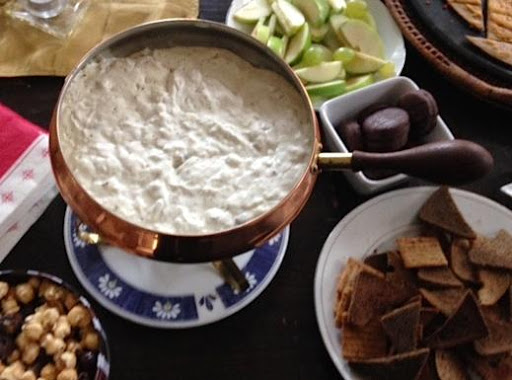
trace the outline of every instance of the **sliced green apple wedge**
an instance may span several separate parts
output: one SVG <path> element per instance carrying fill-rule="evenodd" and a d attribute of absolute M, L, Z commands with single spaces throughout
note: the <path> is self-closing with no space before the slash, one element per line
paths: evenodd
<path fill-rule="evenodd" d="M 373 74 L 375 79 L 373 80 L 378 81 L 390 78 L 396 76 L 396 71 L 394 63 L 390 61 L 389 61 Z"/>
<path fill-rule="evenodd" d="M 267 45 L 270 49 L 274 51 L 275 54 L 282 58 L 285 54 L 286 48 L 288 42 L 288 38 L 287 36 L 279 37 L 275 36 L 271 36 L 268 41 Z"/>
<path fill-rule="evenodd" d="M 314 27 L 310 25 L 311 34 L 311 38 L 313 42 L 319 42 L 323 40 L 327 33 L 329 29 L 329 25 L 328 24 L 324 24 L 318 27 Z"/>
<path fill-rule="evenodd" d="M 339 30 L 343 38 L 349 46 L 358 51 L 376 57 L 382 58 L 384 54 L 384 48 L 380 37 L 376 31 L 363 21 L 356 19 L 349 19 L 342 23 Z"/>
<path fill-rule="evenodd" d="M 337 47 L 341 46 L 345 46 L 348 45 L 348 41 L 345 38 L 341 30 L 342 25 L 347 22 L 350 21 L 347 17 L 341 14 L 334 14 L 330 16 L 329 21 L 330 28 L 334 33 L 336 37 L 338 42 Z"/>
<path fill-rule="evenodd" d="M 295 72 L 300 79 L 306 82 L 311 83 L 319 83 L 328 82 L 333 80 L 337 78 L 343 69 L 343 64 L 339 61 L 333 61 L 329 62 L 323 62 L 315 66 L 308 67 L 295 70 Z"/>
<path fill-rule="evenodd" d="M 267 44 L 268 40 L 269 39 L 271 35 L 269 26 L 265 25 L 265 16 L 258 21 L 253 30 L 251 34 L 251 36 L 255 38 L 264 44 Z"/>
<path fill-rule="evenodd" d="M 385 65 L 387 61 L 381 59 L 376 57 L 358 52 L 355 52 L 354 57 L 350 61 L 346 62 L 344 66 L 347 73 L 352 74 L 365 74 L 372 73 L 378 70 Z"/>
<path fill-rule="evenodd" d="M 291 38 L 285 55 L 285 60 L 288 64 L 292 65 L 300 61 L 302 55 L 306 49 L 308 49 L 311 44 L 311 35 L 308 23 L 304 23 L 297 33 Z"/>
<path fill-rule="evenodd" d="M 345 15 L 350 18 L 355 18 L 359 19 L 363 18 L 368 11 L 368 7 L 366 2 L 363 0 L 352 0 L 347 3 L 345 11 Z"/>
<path fill-rule="evenodd" d="M 329 6 L 326 0 L 294 0 L 293 2 L 296 7 L 302 12 L 308 21 L 313 26 L 320 26 L 324 24 L 329 14 Z"/>
<path fill-rule="evenodd" d="M 336 13 L 342 12 L 345 8 L 346 9 L 347 4 L 345 0 L 328 0 L 328 2 L 330 6 L 332 11 Z"/>
<path fill-rule="evenodd" d="M 372 74 L 366 74 L 368 75 L 364 75 L 350 78 L 346 80 L 346 92 L 354 91 L 365 87 L 374 83 L 374 79 Z"/>
<path fill-rule="evenodd" d="M 277 0 L 272 3 L 271 7 L 283 29 L 286 35 L 291 36 L 298 32 L 298 31 L 305 23 L 305 18 L 303 14 L 292 4 L 285 0 Z"/>
<path fill-rule="evenodd" d="M 313 97 L 329 98 L 343 94 L 346 90 L 346 82 L 340 79 L 332 81 L 318 84 L 314 84 L 306 86 L 306 89 L 309 95 Z"/>
<path fill-rule="evenodd" d="M 271 13 L 271 8 L 269 3 L 265 0 L 253 0 L 248 3 L 235 12 L 233 16 L 235 20 L 241 23 L 248 24 L 253 24 L 257 22 L 262 18 L 268 17 Z"/>

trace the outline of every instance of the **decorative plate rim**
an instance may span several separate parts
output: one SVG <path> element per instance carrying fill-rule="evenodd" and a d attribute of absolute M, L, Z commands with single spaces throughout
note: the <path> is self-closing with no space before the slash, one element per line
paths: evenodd
<path fill-rule="evenodd" d="M 152 327 L 168 329 L 176 329 L 196 327 L 213 323 L 228 317 L 242 309 L 256 299 L 270 283 L 277 273 L 286 252 L 289 238 L 289 225 L 280 234 L 280 243 L 276 245 L 273 259 L 260 280 L 254 287 L 249 289 L 249 293 L 228 305 L 221 302 L 222 311 L 217 311 L 217 315 L 212 318 L 201 318 L 198 312 L 195 320 L 181 320 L 175 321 L 156 318 L 152 319 L 128 310 L 113 302 L 110 297 L 100 291 L 86 274 L 78 261 L 76 254 L 77 248 L 73 240 L 72 225 L 72 218 L 76 217 L 71 209 L 67 207 L 64 219 L 64 242 L 69 262 L 79 282 L 96 301 L 111 312 L 122 318 L 141 325 Z M 201 301 L 193 291 L 185 295 L 170 295 L 158 294 L 142 289 L 137 289 L 132 285 L 120 280 L 125 283 L 131 293 L 141 297 L 145 296 L 166 299 L 179 297 L 186 298 L 192 297 L 196 309 Z M 269 249 L 268 243 L 261 247 L 254 249 L 246 266 L 253 260 L 253 264 L 257 265 L 257 259 L 269 254 L 265 249 Z M 220 298 L 223 296 L 219 291 L 230 296 L 236 296 L 228 285 L 224 285 L 212 287 L 211 292 Z M 108 271 L 117 274 L 102 258 L 98 248 L 91 246 L 86 246 L 90 249 L 94 249 L 99 258 L 98 263 Z M 156 314 L 161 313 L 172 313 L 172 308 L 166 309 L 164 304 L 157 305 L 155 301 L 152 311 Z M 109 282 L 107 278 L 104 282 Z"/>

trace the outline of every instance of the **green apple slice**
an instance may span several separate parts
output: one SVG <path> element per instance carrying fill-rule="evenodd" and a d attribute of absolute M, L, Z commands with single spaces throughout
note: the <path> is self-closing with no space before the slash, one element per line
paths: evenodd
<path fill-rule="evenodd" d="M 290 3 L 285 0 L 277 0 L 270 6 L 277 17 L 279 22 L 283 28 L 286 35 L 291 36 L 298 32 L 298 31 L 305 23 L 305 18 L 303 14 L 294 6 Z"/>
<path fill-rule="evenodd" d="M 365 87 L 374 83 L 374 78 L 372 74 L 368 74 L 366 75 L 354 77 L 351 78 L 346 80 L 346 92 L 354 91 Z"/>
<path fill-rule="evenodd" d="M 333 51 L 340 47 L 340 43 L 336 34 L 330 25 L 329 25 L 327 33 L 323 39 L 322 44 L 327 47 L 331 50 Z"/>
<path fill-rule="evenodd" d="M 374 76 L 375 81 L 378 81 L 390 78 L 396 76 L 396 71 L 394 63 L 390 61 L 389 61 L 373 74 Z"/>
<path fill-rule="evenodd" d="M 306 86 L 306 90 L 311 97 L 316 97 L 329 98 L 337 96 L 343 94 L 346 90 L 346 82 L 343 80 L 334 80 L 326 83 L 314 84 Z"/>
<path fill-rule="evenodd" d="M 297 33 L 291 38 L 285 55 L 285 60 L 288 64 L 292 65 L 300 61 L 302 55 L 306 49 L 308 49 L 311 44 L 311 35 L 308 23 L 304 23 Z"/>
<path fill-rule="evenodd" d="M 322 45 L 318 44 L 312 44 L 303 54 L 302 58 L 301 63 L 303 67 L 314 66 L 319 64 L 323 62 L 330 61 L 332 60 L 332 52 L 326 47 Z"/>
<path fill-rule="evenodd" d="M 341 44 L 341 46 L 345 46 L 348 45 L 348 41 L 346 40 L 344 36 L 341 32 L 341 28 L 343 24 L 349 21 L 349 19 L 345 16 L 341 14 L 334 14 L 330 16 L 329 21 L 330 28 L 334 33 L 338 41 L 338 48 Z"/>
<path fill-rule="evenodd" d="M 269 28 L 269 30 L 270 36 L 274 35 L 277 22 L 275 14 L 272 14 L 269 19 L 268 23 L 267 24 Z"/>
<path fill-rule="evenodd" d="M 372 14 L 368 12 L 367 12 L 363 18 L 360 19 L 370 26 L 373 30 L 377 30 L 377 27 L 376 22 Z"/>
<path fill-rule="evenodd" d="M 315 66 L 308 67 L 295 70 L 295 72 L 300 79 L 309 83 L 319 83 L 328 82 L 336 79 L 343 69 L 343 64 L 339 61 L 334 61 L 330 62 L 323 62 Z"/>
<path fill-rule="evenodd" d="M 328 0 L 328 2 L 333 12 L 337 13 L 342 11 L 347 8 L 346 7 L 347 5 L 345 0 Z"/>
<path fill-rule="evenodd" d="M 275 54 L 282 58 L 284 55 L 286 50 L 286 46 L 288 41 L 288 37 L 287 36 L 283 36 L 282 38 L 275 36 L 271 36 L 268 41 L 267 45 L 270 49 L 274 51 Z"/>
<path fill-rule="evenodd" d="M 313 27 L 310 25 L 311 34 L 311 38 L 313 42 L 319 42 L 323 40 L 327 33 L 329 29 L 329 25 L 328 24 L 324 24 L 318 27 Z"/>
<path fill-rule="evenodd" d="M 361 19 L 364 17 L 368 10 L 367 3 L 363 0 L 352 0 L 347 3 L 345 11 L 345 15 L 350 18 L 354 18 Z"/>
<path fill-rule="evenodd" d="M 235 12 L 233 16 L 236 21 L 246 24 L 253 24 L 257 22 L 262 18 L 268 17 L 271 13 L 271 9 L 269 3 L 265 0 L 253 0 L 248 3 Z"/>
<path fill-rule="evenodd" d="M 294 4 L 304 15 L 309 22 L 314 26 L 320 26 L 324 24 L 329 14 L 329 6 L 326 0 L 294 0 Z"/>
<path fill-rule="evenodd" d="M 344 40 L 348 43 L 348 45 L 356 50 L 369 55 L 380 58 L 383 57 L 384 48 L 381 39 L 376 30 L 373 29 L 363 21 L 355 19 L 349 19 L 342 23 L 339 30 L 342 35 Z"/>
<path fill-rule="evenodd" d="M 264 24 L 265 20 L 264 16 L 263 18 L 262 18 L 258 21 L 253 30 L 251 34 L 251 36 L 255 38 L 264 44 L 267 44 L 268 40 L 271 36 L 270 29 L 267 25 Z"/>
<path fill-rule="evenodd" d="M 347 73 L 352 74 L 363 74 L 372 73 L 378 70 L 383 67 L 386 63 L 386 61 L 379 58 L 358 52 L 355 52 L 353 59 L 347 62 L 344 66 Z"/>

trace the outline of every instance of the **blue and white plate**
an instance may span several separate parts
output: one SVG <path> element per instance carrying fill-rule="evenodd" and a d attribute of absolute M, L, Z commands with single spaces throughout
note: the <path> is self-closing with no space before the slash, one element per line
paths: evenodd
<path fill-rule="evenodd" d="M 240 310 L 252 301 L 266 288 L 277 272 L 286 251 L 289 233 L 289 227 L 261 247 L 237 256 L 233 259 L 249 281 L 249 289 L 241 293 L 235 293 L 229 285 L 225 283 L 211 264 L 175 264 L 155 261 L 128 254 L 118 248 L 106 245 L 88 245 L 78 238 L 75 228 L 77 217 L 69 207 L 66 212 L 64 224 L 64 239 L 69 260 L 77 278 L 88 292 L 105 308 L 122 317 L 139 324 L 161 328 L 186 328 L 208 324 L 225 318 Z"/>

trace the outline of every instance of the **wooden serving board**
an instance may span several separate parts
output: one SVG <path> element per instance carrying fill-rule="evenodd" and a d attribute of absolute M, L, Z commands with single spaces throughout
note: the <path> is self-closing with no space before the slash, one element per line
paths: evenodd
<path fill-rule="evenodd" d="M 399 25 L 406 39 L 432 64 L 455 83 L 483 99 L 495 102 L 512 108 L 512 68 L 488 56 L 469 43 L 466 39 L 465 35 L 484 36 L 484 34 L 469 27 L 467 23 L 448 7 L 445 0 L 384 0 L 391 13 Z"/>

